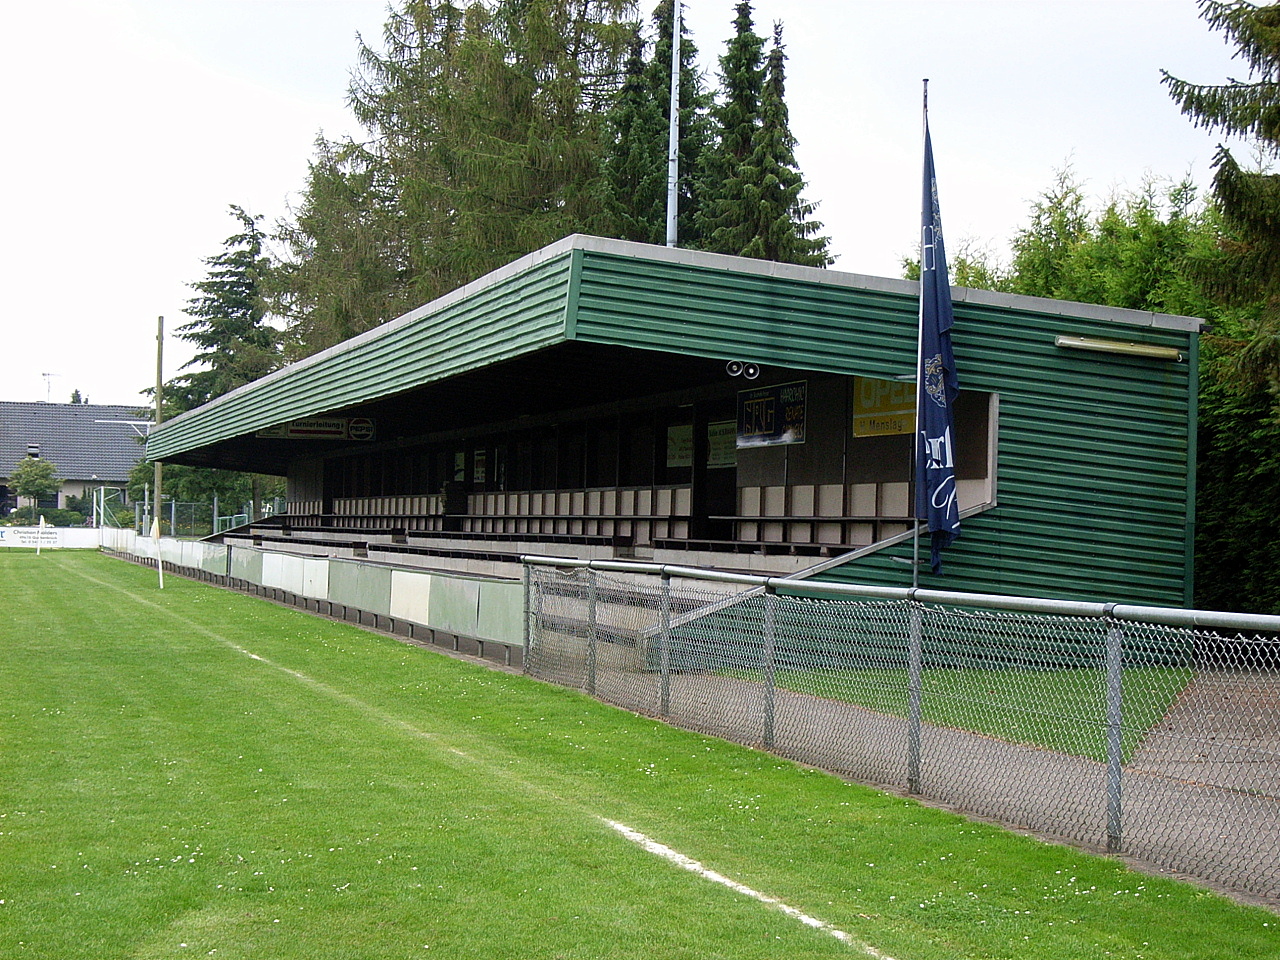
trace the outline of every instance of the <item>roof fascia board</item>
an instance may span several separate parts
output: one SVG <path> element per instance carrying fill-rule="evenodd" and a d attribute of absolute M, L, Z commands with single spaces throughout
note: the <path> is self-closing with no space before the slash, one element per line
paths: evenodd
<path fill-rule="evenodd" d="M 359 348 L 455 303 L 473 296 L 541 264 L 565 255 L 574 249 L 572 235 L 529 254 L 385 323 L 381 324 L 319 352 L 285 366 L 165 422 L 166 426 L 179 423 L 185 418 L 195 415 L 204 415 L 243 393 L 256 391 L 280 378 L 295 376 L 297 372 Z"/>
<path fill-rule="evenodd" d="M 565 308 L 564 324 L 565 338 L 571 340 L 576 338 L 578 305 L 581 286 L 584 251 L 576 246 L 572 251 Z"/>

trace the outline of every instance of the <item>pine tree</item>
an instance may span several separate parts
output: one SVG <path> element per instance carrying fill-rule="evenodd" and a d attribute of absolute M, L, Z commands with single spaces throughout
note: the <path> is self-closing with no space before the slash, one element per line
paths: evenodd
<path fill-rule="evenodd" d="M 724 100 L 715 111 L 717 143 L 707 152 L 700 184 L 704 193 L 700 216 L 701 248 L 717 252 L 823 267 L 833 262 L 827 251 L 828 238 L 819 236 L 821 224 L 810 219 L 815 207 L 801 197 L 805 185 L 796 163 L 785 98 L 785 59 L 781 24 L 775 25 L 773 46 L 765 62 L 763 39 L 753 31 L 751 4 L 745 0 L 737 5 L 734 34 L 721 61 Z"/>
<path fill-rule="evenodd" d="M 748 210 L 754 214 L 754 235 L 740 251 L 743 256 L 796 264 L 825 267 L 834 261 L 827 251 L 829 238 L 817 235 L 823 224 L 810 219 L 815 207 L 800 196 L 806 185 L 797 167 L 794 154 L 795 140 L 790 131 L 785 96 L 785 55 L 782 39 L 782 26 L 775 23 L 773 42 L 766 69 L 766 76 L 761 99 L 760 122 L 754 133 L 752 154 L 743 165 L 744 194 Z"/>
<path fill-rule="evenodd" d="M 191 409 L 269 372 L 278 365 L 278 334 L 267 322 L 261 282 L 271 266 L 263 251 L 263 236 L 258 224 L 260 217 L 251 216 L 238 206 L 230 205 L 231 214 L 240 222 L 241 231 L 224 240 L 224 250 L 204 261 L 210 269 L 206 278 L 190 285 L 199 294 L 188 302 L 185 313 L 193 319 L 178 328 L 177 335 L 198 347 L 195 356 L 182 369 L 197 368 L 176 378 L 169 388 L 168 399 L 175 410 Z"/>
<path fill-rule="evenodd" d="M 665 133 L 663 115 L 649 85 L 644 58 L 644 41 L 638 29 L 631 42 L 622 86 L 608 116 L 612 142 L 603 162 L 605 208 L 610 217 L 609 232 L 620 239 L 649 243 L 662 243 L 665 235 L 666 161 L 662 138 Z"/>
<path fill-rule="evenodd" d="M 1232 368 L 1242 390 L 1265 387 L 1280 396 L 1280 175 L 1243 169 L 1229 150 L 1220 146 L 1214 161 L 1213 191 L 1222 217 L 1224 234 L 1216 252 L 1198 261 L 1194 272 L 1213 296 L 1225 305 L 1251 313 L 1254 318 L 1243 327 L 1244 337 L 1233 352 Z M 1163 81 L 1183 111 L 1197 125 L 1235 135 L 1254 138 L 1263 151 L 1274 156 L 1280 149 L 1280 3 L 1260 7 L 1250 3 L 1201 0 L 1201 15 L 1213 29 L 1225 33 L 1249 67 L 1250 81 L 1213 85 L 1193 84 L 1163 72 Z"/>
<path fill-rule="evenodd" d="M 750 0 L 739 0 L 733 25 L 735 32 L 720 60 L 723 101 L 714 108 L 715 144 L 708 152 L 698 181 L 703 198 L 699 219 L 699 231 L 702 237 L 701 248 L 715 252 L 741 254 L 754 235 L 754 211 L 749 207 L 746 165 L 751 157 L 760 120 L 760 101 L 764 87 L 763 40 L 754 30 Z"/>
<path fill-rule="evenodd" d="M 297 218 L 281 228 L 292 255 L 276 295 L 302 354 L 387 320 L 408 306 L 434 298 L 524 254 L 575 232 L 593 232 L 603 225 L 601 161 L 607 136 L 604 118 L 619 85 L 632 25 L 623 20 L 634 0 L 474 0 L 466 4 L 428 0 L 406 0 L 390 11 L 380 49 L 362 42 L 350 96 L 353 113 L 368 132 L 362 143 L 322 144 Z"/>
<path fill-rule="evenodd" d="M 409 282 L 411 277 L 404 217 L 397 210 L 397 193 L 386 165 L 363 146 L 355 143 L 335 144 L 320 140 L 309 168 L 307 186 L 292 220 L 278 225 L 277 236 L 289 253 L 270 275 L 267 293 L 273 312 L 287 321 L 286 355 L 295 359 L 326 348 L 405 312 L 414 305 Z"/>
<path fill-rule="evenodd" d="M 1233 80 L 1223 85 L 1194 84 L 1174 77 L 1162 70 L 1162 80 L 1183 111 L 1197 125 L 1263 141 L 1274 151 L 1280 143 L 1280 4 L 1260 6 L 1241 0 L 1200 0 L 1201 15 L 1212 29 L 1223 32 L 1238 48 L 1238 53 L 1249 66 L 1250 82 Z"/>
<path fill-rule="evenodd" d="M 420 0 L 393 14 L 386 32 L 385 53 L 362 47 L 361 74 L 352 90 L 353 110 L 372 135 L 373 146 L 396 189 L 396 210 L 405 220 L 410 282 L 416 299 L 427 300 L 571 232 L 589 231 L 600 219 L 599 167 L 604 139 L 603 117 L 617 89 L 629 28 L 619 17 L 630 7 L 629 0 L 502 0 L 458 6 Z"/>

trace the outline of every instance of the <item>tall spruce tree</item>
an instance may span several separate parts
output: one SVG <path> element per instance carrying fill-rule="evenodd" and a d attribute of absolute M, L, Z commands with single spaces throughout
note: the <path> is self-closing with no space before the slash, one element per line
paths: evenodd
<path fill-rule="evenodd" d="M 739 0 L 733 25 L 734 32 L 720 61 L 722 98 L 713 110 L 714 140 L 699 175 L 699 186 L 702 197 L 698 223 L 702 249 L 739 255 L 754 237 L 754 213 L 748 200 L 747 165 L 752 153 L 760 120 L 760 101 L 763 91 L 765 73 L 763 63 L 764 39 L 755 33 L 750 0 Z"/>
<path fill-rule="evenodd" d="M 413 306 L 406 220 L 398 211 L 397 191 L 386 163 L 362 145 L 350 141 L 338 145 L 319 138 L 301 202 L 290 220 L 278 224 L 276 236 L 289 253 L 269 277 L 268 295 L 273 312 L 286 320 L 285 356 L 295 359 L 328 347 L 398 315 Z"/>
<path fill-rule="evenodd" d="M 257 218 L 235 204 L 229 208 L 240 229 L 224 241 L 224 250 L 203 262 L 209 267 L 206 277 L 189 285 L 198 295 L 189 300 L 185 312 L 192 319 L 177 328 L 177 336 L 195 345 L 198 352 L 164 388 L 165 419 L 207 402 L 276 369 L 280 365 L 279 332 L 268 321 L 265 289 L 273 268 L 264 250 L 264 237 Z M 267 478 L 235 471 L 166 464 L 165 495 L 177 501 L 208 503 L 215 497 L 233 510 L 259 497 L 255 491 L 266 490 L 270 496 L 284 495 L 283 478 Z M 141 459 L 130 472 L 128 486 L 131 496 L 141 499 L 153 478 L 153 464 Z M 142 392 L 153 395 L 153 388 Z"/>
<path fill-rule="evenodd" d="M 1280 397 L 1280 174 L 1242 168 L 1228 148 L 1220 146 L 1216 155 L 1213 188 L 1225 229 L 1217 251 L 1196 263 L 1196 273 L 1214 297 L 1229 306 L 1251 313 L 1230 365 L 1244 390 L 1263 386 Z M 1212 29 L 1223 32 L 1249 67 L 1249 81 L 1213 85 L 1187 82 L 1164 72 L 1162 81 L 1183 110 L 1198 126 L 1252 139 L 1271 158 L 1280 152 L 1280 3 L 1262 6 L 1240 1 L 1200 0 L 1201 14 Z"/>
<path fill-rule="evenodd" d="M 801 197 L 805 184 L 796 163 L 785 98 L 785 54 L 780 23 L 775 26 L 773 46 L 766 62 L 763 38 L 754 32 L 751 3 L 744 0 L 736 6 L 735 31 L 720 62 L 724 98 L 715 111 L 716 143 L 707 152 L 700 183 L 703 193 L 699 222 L 701 247 L 710 251 L 823 267 L 833 261 L 827 251 L 828 239 L 819 235 L 821 224 L 810 219 L 815 207 Z"/>
<path fill-rule="evenodd" d="M 197 406 L 266 374 L 279 365 L 278 332 L 268 323 L 262 283 L 272 267 L 263 250 L 264 237 L 259 226 L 260 217 L 249 214 L 234 203 L 230 208 L 241 229 L 225 241 L 223 251 L 203 261 L 209 266 L 207 277 L 190 285 L 199 294 L 188 302 L 185 313 L 193 319 L 177 328 L 177 336 L 197 346 L 197 354 L 181 369 L 186 370 L 166 387 L 166 395 L 174 409 L 181 411 Z"/>
<path fill-rule="evenodd" d="M 609 113 L 612 142 L 603 162 L 605 208 L 610 217 L 609 232 L 620 239 L 649 243 L 662 243 L 665 233 L 665 209 L 667 170 L 663 141 L 665 121 L 648 82 L 644 53 L 645 43 L 638 29 L 631 42 L 622 86 Z"/>
<path fill-rule="evenodd" d="M 464 6 L 413 0 L 389 19 L 383 50 L 361 47 L 361 72 L 352 88 L 352 104 L 396 190 L 396 212 L 403 217 L 408 246 L 410 284 L 417 300 L 429 299 L 569 233 L 592 230 L 601 218 L 598 177 L 605 135 L 604 117 L 617 89 L 631 29 L 624 19 L 632 0 L 496 0 Z"/>
<path fill-rule="evenodd" d="M 740 252 L 743 256 L 796 264 L 825 267 L 834 261 L 828 252 L 829 238 L 818 235 L 823 225 L 811 219 L 815 206 L 801 197 L 805 184 L 797 166 L 794 154 L 795 140 L 790 130 L 785 95 L 785 55 L 782 39 L 782 26 L 779 22 L 774 29 L 773 44 L 768 58 L 760 110 L 760 122 L 754 133 L 751 156 L 742 165 L 746 209 L 754 214 L 753 235 Z"/>
<path fill-rule="evenodd" d="M 390 10 L 380 46 L 362 43 L 349 103 L 367 134 L 359 144 L 322 144 L 297 218 L 281 227 L 292 254 L 277 294 L 302 355 L 386 320 L 409 305 L 430 300 L 528 252 L 574 232 L 596 232 L 602 224 L 601 158 L 607 138 L 604 118 L 620 82 L 634 0 L 405 0 Z"/>

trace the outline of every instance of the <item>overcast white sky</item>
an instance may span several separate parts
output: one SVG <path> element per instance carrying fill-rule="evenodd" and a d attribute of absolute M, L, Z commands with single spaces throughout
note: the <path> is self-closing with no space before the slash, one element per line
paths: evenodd
<path fill-rule="evenodd" d="M 8 6 L 0 60 L 0 120 L 6 133 L 0 168 L 7 194 L 0 245 L 0 278 L 5 295 L 0 400 L 67 400 L 74 388 L 100 403 L 142 403 L 138 391 L 154 382 L 156 316 L 173 330 L 204 264 L 234 229 L 227 206 L 236 202 L 273 225 L 302 187 L 315 136 L 356 132 L 343 103 L 358 34 L 378 39 L 387 4 L 380 0 L 29 0 Z M 953 252 L 966 236 L 1000 251 L 1027 217 L 1028 206 L 1069 159 L 1093 196 L 1135 187 L 1148 175 L 1208 182 L 1215 136 L 1193 128 L 1158 85 L 1161 66 L 1187 79 L 1215 82 L 1245 73 L 1219 35 L 1208 33 L 1192 0 L 756 0 L 757 32 L 783 20 L 789 59 L 788 96 L 800 164 L 837 257 L 836 270 L 896 277 L 918 234 L 921 78 L 930 77 L 930 114 L 943 215 Z M 710 72 L 731 31 L 735 0 L 686 0 L 686 18 Z M 166 340 L 165 379 L 191 355 L 183 341 Z"/>

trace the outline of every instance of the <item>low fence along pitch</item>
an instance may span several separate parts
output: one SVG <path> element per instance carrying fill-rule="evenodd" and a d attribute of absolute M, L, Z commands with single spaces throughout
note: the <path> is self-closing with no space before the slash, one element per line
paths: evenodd
<path fill-rule="evenodd" d="M 1280 901 L 1280 639 L 1280 618 L 787 581 L 650 565 L 527 558 L 528 632 L 525 668 L 531 674 L 685 727 L 751 744 L 855 779 L 893 787 L 968 812 Z"/>

